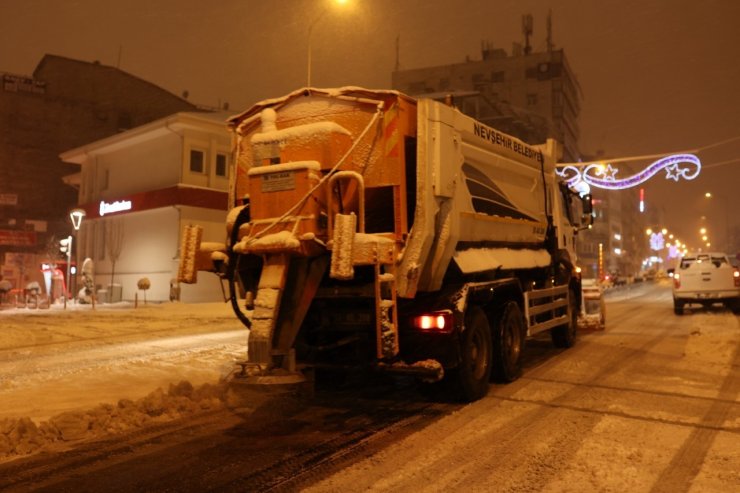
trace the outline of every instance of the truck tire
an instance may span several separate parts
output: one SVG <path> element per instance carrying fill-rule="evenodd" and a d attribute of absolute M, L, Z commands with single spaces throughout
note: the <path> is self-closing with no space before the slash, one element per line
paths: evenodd
<path fill-rule="evenodd" d="M 461 365 L 451 373 L 450 377 L 456 379 L 460 393 L 460 397 L 465 401 L 471 402 L 479 399 L 487 395 L 491 373 L 492 349 L 491 331 L 488 320 L 482 309 L 476 306 L 471 306 L 467 311 L 465 319 L 465 330 L 461 336 Z"/>
<path fill-rule="evenodd" d="M 521 311 L 517 303 L 512 301 L 505 304 L 499 315 L 496 319 L 495 330 L 493 338 L 493 374 L 495 380 L 507 383 L 515 380 L 521 375 L 521 354 L 523 350 L 526 335 Z"/>
<path fill-rule="evenodd" d="M 559 348 L 570 348 L 575 344 L 577 331 L 578 308 L 575 294 L 572 289 L 569 292 L 569 323 L 555 328 L 551 329 L 551 337 L 554 345 Z"/>
<path fill-rule="evenodd" d="M 673 302 L 674 304 L 674 314 L 677 315 L 683 315 L 684 311 L 684 302 L 678 300 L 674 298 Z"/>

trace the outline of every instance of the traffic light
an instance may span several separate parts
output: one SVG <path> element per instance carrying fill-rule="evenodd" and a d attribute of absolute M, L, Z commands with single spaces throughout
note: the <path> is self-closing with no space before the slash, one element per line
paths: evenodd
<path fill-rule="evenodd" d="M 66 237 L 68 238 L 64 238 L 59 241 L 60 247 L 60 251 L 63 253 L 68 253 L 68 250 L 71 246 L 71 237 Z"/>

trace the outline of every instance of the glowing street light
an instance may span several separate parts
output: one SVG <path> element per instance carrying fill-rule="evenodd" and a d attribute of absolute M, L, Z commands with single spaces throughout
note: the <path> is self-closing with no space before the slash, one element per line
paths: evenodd
<path fill-rule="evenodd" d="M 317 23 L 321 20 L 330 9 L 328 5 L 311 23 L 309 26 L 307 40 L 307 87 L 311 87 L 311 76 L 312 54 L 312 47 L 311 45 L 313 29 Z M 334 3 L 338 5 L 344 5 L 348 3 L 348 0 L 334 0 Z"/>
<path fill-rule="evenodd" d="M 70 212 L 70 217 L 75 231 L 79 231 L 81 225 L 82 219 L 86 216 L 86 212 L 82 209 L 75 209 Z"/>

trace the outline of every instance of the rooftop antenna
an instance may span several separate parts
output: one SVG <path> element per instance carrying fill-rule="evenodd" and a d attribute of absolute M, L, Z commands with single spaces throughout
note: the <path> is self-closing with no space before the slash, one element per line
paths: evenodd
<path fill-rule="evenodd" d="M 554 47 L 552 39 L 552 13 L 551 8 L 548 12 L 547 21 L 547 32 L 546 43 L 548 52 L 552 52 Z"/>
<path fill-rule="evenodd" d="M 522 31 L 524 35 L 525 39 L 524 54 L 526 55 L 530 54 L 532 49 L 530 43 L 530 37 L 533 32 L 533 16 L 530 14 L 526 14 L 522 16 Z"/>

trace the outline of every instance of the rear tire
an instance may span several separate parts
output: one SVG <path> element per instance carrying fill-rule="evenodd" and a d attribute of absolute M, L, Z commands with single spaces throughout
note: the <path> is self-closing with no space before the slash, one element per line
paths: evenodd
<path fill-rule="evenodd" d="M 727 307 L 735 314 L 740 314 L 740 298 L 728 302 L 728 303 Z"/>
<path fill-rule="evenodd" d="M 449 373 L 450 378 L 457 382 L 461 397 L 464 401 L 471 402 L 479 399 L 487 395 L 491 372 L 492 350 L 491 332 L 488 320 L 483 310 L 474 306 L 468 309 L 465 320 L 465 330 L 461 335 L 461 362 L 459 367 Z"/>
<path fill-rule="evenodd" d="M 684 302 L 678 300 L 674 298 L 674 311 L 675 315 L 679 315 L 679 316 L 684 314 Z"/>
<path fill-rule="evenodd" d="M 578 306 L 575 292 L 571 289 L 569 292 L 569 310 L 568 308 L 569 323 L 555 328 L 551 329 L 551 337 L 554 345 L 559 348 L 569 348 L 575 345 L 577 332 Z"/>
<path fill-rule="evenodd" d="M 526 336 L 522 314 L 518 304 L 512 301 L 505 304 L 496 321 L 493 342 L 493 374 L 495 380 L 508 383 L 517 379 L 521 374 L 521 354 L 523 350 Z"/>

